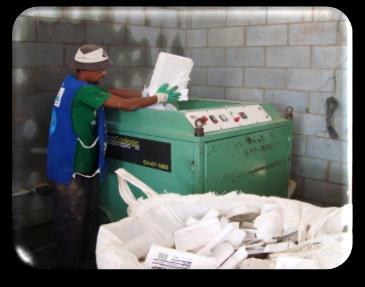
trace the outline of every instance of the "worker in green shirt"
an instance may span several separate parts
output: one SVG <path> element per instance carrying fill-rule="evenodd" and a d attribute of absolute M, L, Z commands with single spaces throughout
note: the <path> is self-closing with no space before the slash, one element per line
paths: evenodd
<path fill-rule="evenodd" d="M 131 111 L 158 103 L 175 103 L 181 94 L 176 92 L 177 86 L 170 88 L 168 84 L 162 85 L 154 96 L 142 97 L 140 92 L 128 89 L 102 88 L 97 85 L 107 74 L 106 70 L 112 63 L 103 47 L 91 44 L 87 44 L 80 47 L 77 51 L 72 64 L 75 74 L 66 76 L 56 97 L 52 111 L 49 132 L 47 159 L 47 176 L 51 180 L 54 191 L 54 221 L 57 257 L 57 266 L 61 268 L 96 268 L 95 253 L 96 239 L 98 227 L 96 221 L 96 199 L 97 185 L 99 174 L 103 172 L 106 143 L 106 127 L 104 111 L 104 107 Z"/>

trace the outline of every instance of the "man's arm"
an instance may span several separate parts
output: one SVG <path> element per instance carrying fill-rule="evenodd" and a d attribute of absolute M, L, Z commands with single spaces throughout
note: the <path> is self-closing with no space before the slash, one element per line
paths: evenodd
<path fill-rule="evenodd" d="M 109 87 L 108 92 L 118 97 L 124 98 L 126 99 L 130 98 L 134 98 L 141 97 L 141 92 L 139 91 L 128 89 L 122 89 L 110 88 Z"/>
<path fill-rule="evenodd" d="M 137 110 L 135 109 L 141 108 L 155 104 L 158 100 L 157 96 L 146 97 L 142 97 L 124 98 L 119 96 L 112 93 L 112 95 L 104 102 L 104 106 L 109 108 L 113 108 L 130 111 Z"/>

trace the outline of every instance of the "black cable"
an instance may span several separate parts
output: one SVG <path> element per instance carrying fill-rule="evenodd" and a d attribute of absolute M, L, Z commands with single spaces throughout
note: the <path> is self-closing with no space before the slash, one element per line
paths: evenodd
<path fill-rule="evenodd" d="M 331 139 L 338 139 L 338 135 L 331 123 L 335 110 L 338 108 L 339 104 L 338 100 L 337 99 L 333 97 L 330 97 L 326 99 L 326 119 L 327 129 Z"/>

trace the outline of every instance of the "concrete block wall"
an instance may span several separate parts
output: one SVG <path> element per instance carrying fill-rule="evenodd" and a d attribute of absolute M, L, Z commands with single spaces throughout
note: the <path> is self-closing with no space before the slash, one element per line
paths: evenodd
<path fill-rule="evenodd" d="M 341 205 L 348 188 L 347 166 L 348 129 L 346 125 L 348 95 L 346 90 L 347 70 L 347 47 L 351 29 L 348 19 L 342 12 L 332 8 L 320 7 L 221 7 L 217 8 L 207 7 L 53 7 L 49 8 L 32 8 L 22 13 L 14 23 L 13 33 L 13 191 L 32 186 L 45 180 L 45 159 L 49 116 L 54 97 L 65 74 L 69 72 L 68 65 L 77 49 L 82 43 L 91 42 L 103 45 L 109 53 L 115 65 L 110 69 L 103 85 L 141 89 L 148 81 L 159 52 L 164 51 L 191 57 L 194 62 L 190 85 L 190 96 L 247 101 L 265 101 L 273 103 L 281 111 L 288 105 L 294 106 L 294 124 L 292 177 L 298 184 L 296 196 L 332 205 Z M 340 104 L 334 115 L 334 126 L 340 138 L 336 140 L 330 138 L 326 128 L 326 109 L 325 102 L 328 97 L 336 97 Z"/>
<path fill-rule="evenodd" d="M 101 86 L 108 87 L 119 87 L 132 88 L 140 90 L 148 82 L 159 52 L 164 51 L 184 55 L 186 44 L 186 12 L 181 9 L 168 8 L 140 7 L 36 7 L 24 11 L 15 21 L 13 28 L 13 138 L 13 193 L 22 189 L 29 189 L 46 181 L 46 152 L 50 114 L 55 96 L 65 76 L 70 72 L 69 65 L 79 46 L 86 43 L 94 43 L 99 44 L 106 48 L 115 65 L 108 70 L 108 74 Z"/>
<path fill-rule="evenodd" d="M 292 176 L 298 185 L 295 197 L 331 205 L 342 205 L 345 201 L 349 182 L 347 168 L 348 129 L 347 124 L 347 101 L 352 95 L 347 94 L 346 87 L 347 75 L 348 39 L 351 28 L 348 19 L 341 11 L 327 7 L 255 7 L 223 8 L 194 8 L 189 15 L 187 34 L 187 55 L 193 59 L 194 63 L 190 86 L 193 97 L 220 98 L 247 101 L 264 101 L 272 103 L 282 112 L 289 105 L 294 106 L 293 151 Z M 339 135 L 339 139 L 335 140 L 331 139 L 328 133 L 326 123 L 326 100 L 329 96 L 339 100 L 339 106 L 334 115 L 333 125 Z"/>

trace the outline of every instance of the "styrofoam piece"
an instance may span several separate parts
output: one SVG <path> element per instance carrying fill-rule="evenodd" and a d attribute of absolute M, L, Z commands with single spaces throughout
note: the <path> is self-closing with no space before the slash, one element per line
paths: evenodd
<path fill-rule="evenodd" d="M 294 180 L 290 179 L 289 179 L 288 186 L 288 198 L 292 198 L 293 195 L 296 187 L 297 185 L 297 184 Z"/>
<path fill-rule="evenodd" d="M 290 241 L 285 241 L 287 242 L 283 242 L 271 244 L 267 244 L 264 249 L 264 252 L 271 253 L 280 252 L 296 246 L 294 242 Z"/>
<path fill-rule="evenodd" d="M 215 258 L 217 263 L 217 268 L 225 261 L 234 253 L 234 249 L 233 246 L 228 243 L 219 243 L 211 252 L 211 256 Z"/>
<path fill-rule="evenodd" d="M 189 217 L 186 221 L 185 223 L 188 227 L 189 226 L 198 222 L 198 220 L 193 217 Z"/>
<path fill-rule="evenodd" d="M 262 254 L 266 252 L 262 251 L 265 249 L 262 247 L 258 248 L 252 249 L 246 249 L 248 256 L 256 255 L 258 254 Z"/>
<path fill-rule="evenodd" d="M 217 210 L 213 208 L 214 209 L 210 209 L 201 219 L 201 220 L 205 220 L 213 218 L 217 218 L 220 214 L 221 213 Z"/>
<path fill-rule="evenodd" d="M 230 257 L 223 263 L 219 269 L 233 269 L 237 267 L 240 263 L 240 262 L 246 258 L 247 258 L 248 254 L 245 247 L 243 246 L 242 246 Z"/>
<path fill-rule="evenodd" d="M 169 103 L 159 103 L 161 104 L 156 104 L 148 106 L 147 108 L 156 110 L 173 111 L 177 111 L 177 108 L 173 105 Z"/>
<path fill-rule="evenodd" d="M 273 210 L 280 210 L 280 205 L 279 205 L 275 203 L 268 203 L 263 205 L 261 210 L 261 214 L 269 212 Z"/>
<path fill-rule="evenodd" d="M 263 259 L 251 258 L 247 258 L 249 259 L 245 259 L 239 264 L 239 268 L 242 269 L 275 269 L 275 262 L 271 260 Z"/>
<path fill-rule="evenodd" d="M 164 247 L 154 244 L 152 244 L 147 255 L 146 259 L 144 263 L 146 268 L 159 269 L 215 269 L 217 264 L 216 259 L 202 256 L 198 256 L 192 253 Z"/>
<path fill-rule="evenodd" d="M 256 233 L 256 231 L 255 230 L 247 229 L 241 229 L 246 232 L 246 235 L 244 239 L 244 242 L 248 241 L 257 240 Z"/>
<path fill-rule="evenodd" d="M 233 246 L 236 247 L 240 246 L 243 242 L 245 238 L 247 233 L 244 230 L 240 229 L 235 229 L 230 232 L 224 240 L 224 241 L 229 243 Z"/>
<path fill-rule="evenodd" d="M 203 255 L 210 254 L 212 249 L 218 244 L 225 239 L 226 236 L 234 229 L 233 225 L 229 224 L 228 224 L 214 237 L 210 240 L 207 243 L 197 254 L 200 255 L 200 254 Z"/>
<path fill-rule="evenodd" d="M 221 226 L 224 227 L 228 224 L 230 223 L 229 219 L 223 216 L 220 218 L 220 220 Z"/>
<path fill-rule="evenodd" d="M 320 268 L 315 264 L 314 260 L 302 258 L 289 256 L 281 256 L 276 259 L 276 264 L 275 268 L 278 269 L 316 269 Z"/>
<path fill-rule="evenodd" d="M 156 93 L 159 87 L 165 83 L 168 83 L 170 87 L 178 86 L 177 91 L 183 95 L 183 100 L 187 100 L 187 86 L 190 79 L 190 75 L 193 65 L 192 59 L 164 52 L 160 52 L 158 56 L 152 76 L 148 88 L 150 96 Z"/>
<path fill-rule="evenodd" d="M 191 250 L 206 245 L 209 240 L 214 237 L 221 232 L 221 224 L 217 218 L 213 218 L 206 220 L 202 221 L 198 221 L 197 223 L 191 225 L 175 231 L 174 236 L 176 249 L 180 250 L 185 251 Z"/>
<path fill-rule="evenodd" d="M 255 219 L 254 225 L 257 229 L 256 236 L 257 238 L 262 239 L 266 241 L 270 240 L 274 237 L 281 236 L 282 234 L 282 216 L 280 210 L 276 209 L 271 209 L 268 211 L 263 213 Z"/>
<path fill-rule="evenodd" d="M 230 223 L 235 229 L 239 229 L 240 223 L 238 222 L 230 222 Z"/>
<path fill-rule="evenodd" d="M 225 217 L 229 218 L 231 220 L 243 222 L 246 221 L 251 221 L 257 217 L 260 213 L 260 211 L 257 207 L 248 205 L 244 205 L 231 209 L 226 215 L 225 213 Z"/>
<path fill-rule="evenodd" d="M 181 89 L 180 92 L 181 94 L 179 98 L 179 101 L 188 101 L 188 89 Z"/>
<path fill-rule="evenodd" d="M 254 228 L 254 223 L 252 222 L 241 222 L 240 224 L 240 228 L 245 229 L 252 229 L 256 230 L 255 226 Z"/>

